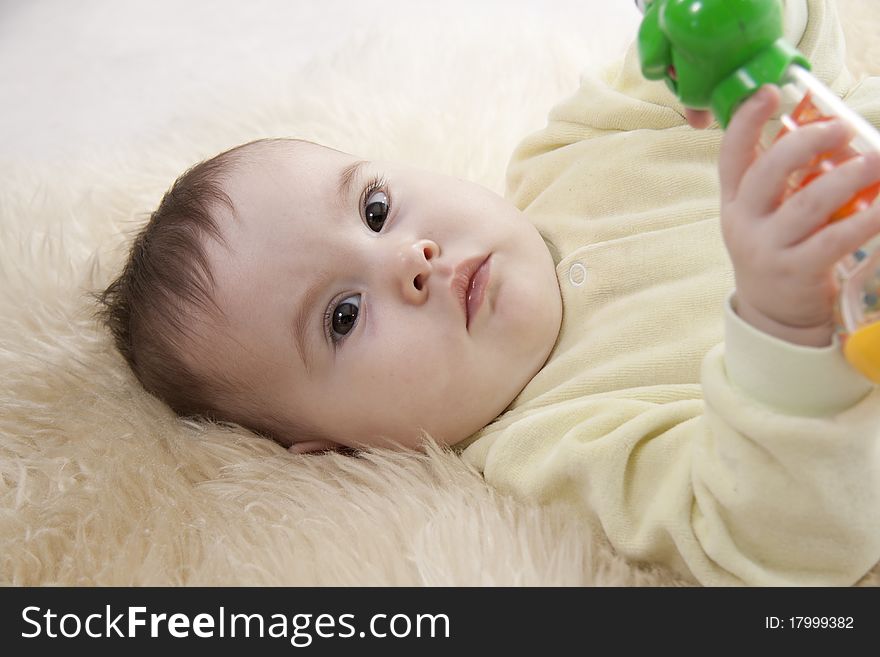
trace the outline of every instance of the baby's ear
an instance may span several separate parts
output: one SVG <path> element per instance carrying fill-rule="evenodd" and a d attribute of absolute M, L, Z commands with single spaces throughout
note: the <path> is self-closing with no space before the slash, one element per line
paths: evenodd
<path fill-rule="evenodd" d="M 319 452 L 334 451 L 339 448 L 339 445 L 331 441 L 325 440 L 307 440 L 291 444 L 288 449 L 291 453 L 298 454 L 314 453 Z"/>

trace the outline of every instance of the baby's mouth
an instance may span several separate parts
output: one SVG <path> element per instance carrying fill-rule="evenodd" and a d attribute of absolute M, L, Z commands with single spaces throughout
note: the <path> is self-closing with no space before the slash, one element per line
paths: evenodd
<path fill-rule="evenodd" d="M 491 254 L 465 260 L 455 268 L 451 283 L 452 288 L 463 310 L 468 330 L 472 320 L 476 315 L 482 305 L 491 270 Z"/>

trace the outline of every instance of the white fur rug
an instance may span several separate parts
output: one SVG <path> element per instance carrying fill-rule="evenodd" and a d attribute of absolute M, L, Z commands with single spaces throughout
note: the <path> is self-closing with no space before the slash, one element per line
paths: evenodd
<path fill-rule="evenodd" d="M 487 18 L 446 30 L 422 23 L 378 37 L 370 33 L 297 71 L 286 86 L 267 89 L 246 111 L 217 97 L 210 120 L 181 121 L 165 133 L 123 153 L 80 160 L 74 171 L 65 163 L 23 167 L 3 163 L 0 192 L 0 585 L 683 585 L 667 572 L 626 563 L 561 508 L 538 508 L 498 495 L 452 454 L 433 448 L 426 455 L 374 451 L 353 459 L 337 455 L 298 457 L 244 431 L 186 423 L 142 391 L 93 318 L 89 292 L 103 288 L 120 266 L 126 244 L 177 174 L 194 162 L 234 144 L 264 136 L 297 136 L 369 157 L 399 160 L 474 180 L 501 192 L 508 154 L 522 135 L 542 125 L 548 108 L 575 88 L 582 66 L 608 58 L 600 34 L 592 45 L 555 38 L 551 31 L 521 22 L 494 22 Z M 880 73 L 880 13 L 871 1 L 844 0 L 844 9 L 854 71 Z M 880 584 L 877 570 L 862 583 Z"/>

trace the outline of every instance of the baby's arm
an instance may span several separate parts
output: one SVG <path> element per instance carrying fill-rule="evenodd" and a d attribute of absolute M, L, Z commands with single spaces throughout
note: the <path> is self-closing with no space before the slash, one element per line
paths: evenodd
<path fill-rule="evenodd" d="M 834 306 L 837 288 L 833 273 L 835 263 L 880 232 L 880 203 L 836 223 L 827 223 L 831 214 L 861 189 L 880 179 L 880 157 L 856 158 L 827 173 L 782 201 L 789 175 L 820 154 L 843 146 L 851 136 L 843 124 L 832 122 L 812 124 L 792 132 L 763 152 L 758 145 L 763 126 L 779 107 L 779 90 L 769 86 L 754 96 L 736 113 L 723 140 L 720 161 L 722 234 L 735 269 L 736 293 L 725 319 L 725 347 L 711 351 L 704 360 L 702 380 L 706 408 L 704 429 L 695 435 L 692 479 L 699 512 L 692 525 L 702 547 L 718 564 L 749 582 L 773 581 L 841 584 L 877 560 L 880 537 L 876 531 L 878 519 L 878 391 L 846 364 L 838 347 L 832 345 Z"/>
<path fill-rule="evenodd" d="M 851 136 L 846 126 L 837 121 L 815 123 L 791 132 L 762 153 L 758 147 L 763 126 L 779 106 L 779 90 L 768 86 L 757 93 L 736 113 L 723 140 L 719 164 L 721 188 L 721 216 L 723 236 L 736 272 L 736 313 L 754 327 L 777 338 L 802 346 L 823 347 L 830 345 L 833 333 L 833 311 L 837 290 L 833 269 L 835 263 L 880 232 L 880 203 L 842 221 L 829 224 L 827 218 L 857 192 L 880 179 L 880 153 L 853 159 L 825 174 L 780 203 L 789 176 L 822 153 L 842 147 Z"/>

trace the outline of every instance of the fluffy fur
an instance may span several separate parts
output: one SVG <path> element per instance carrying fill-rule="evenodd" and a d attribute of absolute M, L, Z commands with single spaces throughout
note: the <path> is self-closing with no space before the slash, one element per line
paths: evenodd
<path fill-rule="evenodd" d="M 276 445 L 239 429 L 183 422 L 140 388 L 94 318 L 90 292 L 102 289 L 120 266 L 128 240 L 176 175 L 194 162 L 237 143 L 265 136 L 297 136 L 367 156 L 407 162 L 468 178 L 502 192 L 506 160 L 519 137 L 541 125 L 551 104 L 574 90 L 585 52 L 520 27 L 495 25 L 443 35 L 414 30 L 377 41 L 372 35 L 293 74 L 289 88 L 271 90 L 246 114 L 217 111 L 212 122 L 174 126 L 165 137 L 121 158 L 96 157 L 75 173 L 60 166 L 31 171 L 4 171 L 0 190 L 0 584 L 23 585 L 665 585 L 685 583 L 669 573 L 625 562 L 563 509 L 535 507 L 497 494 L 455 456 L 432 445 L 425 454 L 376 451 L 354 458 L 339 456 L 292 456 Z M 880 17 L 872 2 L 841 1 L 851 41 L 850 56 L 855 71 L 879 73 L 880 61 L 872 36 L 880 32 Z M 862 583 L 880 584 L 877 570 Z M 417 44 L 424 57 L 407 57 Z"/>

